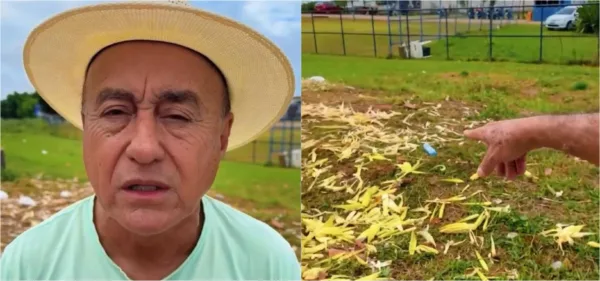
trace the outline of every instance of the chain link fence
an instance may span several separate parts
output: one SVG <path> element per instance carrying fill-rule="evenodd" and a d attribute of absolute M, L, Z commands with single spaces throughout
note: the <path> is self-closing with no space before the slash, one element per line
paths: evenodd
<path fill-rule="evenodd" d="M 585 64 L 598 65 L 599 34 L 585 34 L 574 31 L 576 21 L 545 25 L 546 19 L 567 5 L 537 5 L 487 6 L 444 7 L 428 9 L 410 7 L 390 9 L 359 9 L 351 7 L 329 12 L 304 11 L 302 19 L 303 53 L 396 58 L 413 58 L 409 42 L 417 42 L 423 46 L 423 57 L 430 59 L 455 60 L 470 60 L 536 62 L 567 64 Z M 598 3 L 585 3 L 578 6 L 591 6 L 598 10 Z"/>

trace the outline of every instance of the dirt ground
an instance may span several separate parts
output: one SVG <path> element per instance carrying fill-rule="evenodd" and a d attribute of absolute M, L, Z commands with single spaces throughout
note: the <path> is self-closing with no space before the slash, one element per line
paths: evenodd
<path fill-rule="evenodd" d="M 539 181 L 550 182 L 571 180 L 573 168 L 589 168 L 578 160 L 546 152 L 543 157 L 530 157 L 528 166 L 534 173 L 511 183 L 498 178 L 470 179 L 481 159 L 484 146 L 464 139 L 461 134 L 464 129 L 476 127 L 490 121 L 479 118 L 480 105 L 447 98 L 436 102 L 423 102 L 410 95 L 399 95 L 390 100 L 390 93 L 334 84 L 303 82 L 303 155 L 302 180 L 303 226 L 302 255 L 303 277 L 307 280 L 373 278 L 401 280 L 433 279 L 437 280 L 498 278 L 503 279 L 575 279 L 598 275 L 598 253 L 585 242 L 597 240 L 597 219 L 590 219 L 595 201 L 590 199 L 597 191 L 597 180 L 592 180 L 587 176 L 577 177 L 586 190 L 565 190 L 570 193 L 568 200 L 556 196 Z M 413 226 L 421 233 L 425 229 L 438 244 L 429 243 L 419 233 L 415 243 L 430 246 L 436 253 L 409 254 L 409 233 L 379 239 L 393 231 L 384 228 L 389 218 L 383 214 L 384 195 L 408 210 L 407 221 L 417 219 L 414 214 L 426 211 L 429 217 Z M 566 248 L 562 255 L 554 240 L 539 233 L 565 222 L 588 225 L 584 228 L 591 233 Z M 487 230 L 476 229 L 471 239 L 466 233 L 444 234 L 440 228 L 487 210 L 485 206 L 504 210 L 492 214 Z M 417 170 L 426 174 L 410 174 L 398 180 L 399 166 L 404 162 L 421 163 Z M 432 201 L 456 196 L 467 196 L 465 203 L 447 203 L 443 212 Z M 387 141 L 396 138 L 410 148 L 393 153 L 384 153 L 389 147 Z M 523 83 L 520 94 L 525 97 L 537 94 L 538 89 L 530 83 Z M 427 156 L 421 147 L 422 141 L 428 141 L 438 152 L 437 157 Z M 552 162 L 554 172 L 538 167 L 547 164 L 544 159 L 564 159 L 559 166 Z M 474 252 L 481 253 L 489 270 L 484 270 Z M 444 79 L 461 79 L 458 74 L 445 74 Z M 371 187 L 378 191 L 371 197 L 365 197 Z M 576 202 L 581 210 L 574 211 L 570 202 Z M 564 267 L 561 271 L 551 269 L 557 263 Z M 495 83 L 504 83 L 502 77 L 494 77 Z M 446 246 L 462 240 L 461 246 Z M 490 236 L 495 242 L 495 246 L 490 245 Z"/>

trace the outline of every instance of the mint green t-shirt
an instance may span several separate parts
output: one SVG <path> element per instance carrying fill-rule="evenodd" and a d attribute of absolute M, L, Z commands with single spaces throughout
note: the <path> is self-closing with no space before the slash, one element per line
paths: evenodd
<path fill-rule="evenodd" d="M 205 222 L 201 236 L 195 248 L 183 264 L 168 276 L 165 280 L 301 280 L 299 263 L 289 243 L 278 233 L 266 224 L 251 217 L 215 199 L 204 195 L 203 202 Z M 43 222 L 25 231 L 6 247 L 0 261 L 0 280 L 127 280 L 129 279 L 107 255 L 101 245 L 93 221 L 94 195 L 69 206 Z"/>

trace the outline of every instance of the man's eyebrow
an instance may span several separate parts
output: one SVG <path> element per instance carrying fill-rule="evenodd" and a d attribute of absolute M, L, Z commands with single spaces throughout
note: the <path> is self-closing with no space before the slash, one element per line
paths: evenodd
<path fill-rule="evenodd" d="M 163 102 L 183 104 L 189 104 L 193 105 L 197 107 L 201 107 L 201 104 L 197 97 L 196 93 L 190 90 L 164 90 L 159 95 L 159 102 Z"/>
<path fill-rule="evenodd" d="M 116 100 L 127 101 L 131 103 L 135 104 L 135 95 L 129 91 L 123 89 L 113 88 L 103 88 L 105 89 L 101 90 L 96 99 L 96 105 L 98 106 L 109 100 Z"/>

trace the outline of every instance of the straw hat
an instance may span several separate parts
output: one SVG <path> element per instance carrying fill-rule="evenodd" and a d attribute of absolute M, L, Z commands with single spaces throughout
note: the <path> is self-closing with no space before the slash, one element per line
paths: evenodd
<path fill-rule="evenodd" d="M 221 70 L 227 79 L 231 98 L 231 108 L 235 118 L 229 142 L 229 150 L 239 147 L 255 139 L 270 128 L 285 112 L 292 98 L 295 84 L 292 68 L 285 55 L 268 39 L 246 26 L 230 19 L 192 7 L 184 1 L 136 2 L 129 1 L 86 6 L 61 13 L 45 21 L 31 32 L 24 47 L 24 63 L 26 72 L 31 82 L 42 98 L 57 112 L 69 122 L 81 129 L 81 96 L 86 68 L 92 57 L 103 48 L 116 43 L 134 40 L 149 40 L 166 42 L 183 46 L 201 53 L 213 61 Z"/>

